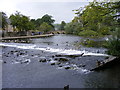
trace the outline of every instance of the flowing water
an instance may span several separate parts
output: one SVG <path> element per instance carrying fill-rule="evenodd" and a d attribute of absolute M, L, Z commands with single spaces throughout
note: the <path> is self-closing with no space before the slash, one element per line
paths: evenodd
<path fill-rule="evenodd" d="M 2 84 L 3 88 L 62 88 L 66 85 L 70 85 L 70 88 L 116 88 L 120 87 L 120 75 L 119 71 L 120 67 L 119 65 L 113 66 L 110 68 L 97 72 L 92 72 L 89 70 L 95 67 L 96 67 L 96 61 L 99 60 L 103 60 L 109 55 L 105 54 L 106 49 L 104 48 L 88 48 L 83 46 L 77 45 L 81 40 L 82 38 L 78 36 L 68 35 L 54 35 L 56 36 L 42 38 L 26 39 L 30 42 L 24 43 L 20 43 L 14 40 L 15 41 L 9 41 L 1 43 L 0 42 L 0 46 L 2 46 L 2 63 L 3 61 L 2 70 Z M 25 39 L 24 38 L 21 42 L 26 40 Z"/>

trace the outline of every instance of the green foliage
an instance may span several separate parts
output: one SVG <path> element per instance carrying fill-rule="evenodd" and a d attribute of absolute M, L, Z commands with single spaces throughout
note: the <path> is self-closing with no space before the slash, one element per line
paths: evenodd
<path fill-rule="evenodd" d="M 79 24 L 76 18 L 75 17 L 72 21 L 72 22 L 66 24 L 65 29 L 66 33 L 69 34 L 73 34 L 78 35 L 79 32 L 82 31 L 82 26 L 80 22 Z"/>
<path fill-rule="evenodd" d="M 42 17 L 43 18 L 38 18 L 37 20 L 33 19 L 29 20 L 31 19 L 27 16 L 21 14 L 20 12 L 16 11 L 16 13 L 11 15 L 10 16 L 9 18 L 10 22 L 11 26 L 12 25 L 14 30 L 19 31 L 23 31 L 34 30 L 38 30 L 40 27 L 40 25 L 44 26 L 42 24 L 45 22 L 46 23 L 52 27 L 52 31 L 54 28 L 53 24 L 55 20 L 51 18 L 53 17 L 47 14 Z M 8 23 L 8 19 L 5 13 L 3 12 L 1 12 L 0 14 L 1 18 L 0 16 L 0 24 L 1 22 L 0 26 L 1 24 L 0 28 L 1 28 L 5 29 L 7 27 Z"/>
<path fill-rule="evenodd" d="M 97 48 L 102 47 L 103 47 L 105 42 L 106 41 L 96 41 L 88 39 L 83 39 L 85 40 L 82 40 L 80 44 L 87 47 L 99 47 Z"/>
<path fill-rule="evenodd" d="M 36 29 L 39 29 L 39 27 L 42 23 L 42 22 L 40 18 L 36 19 L 38 20 L 32 21 L 34 24 Z"/>
<path fill-rule="evenodd" d="M 67 34 L 73 34 L 73 28 L 74 30 L 72 23 L 67 23 L 65 27 L 65 30 Z"/>
<path fill-rule="evenodd" d="M 109 35 L 110 33 L 113 29 L 113 27 L 112 27 L 116 22 L 116 18 L 112 17 L 114 16 L 116 12 L 112 9 L 111 9 L 113 5 L 113 4 L 109 2 L 110 3 L 103 2 L 99 3 L 101 2 L 96 2 L 95 0 L 92 2 L 88 4 L 90 5 L 87 5 L 87 6 L 83 8 L 83 7 L 77 10 L 73 10 L 76 11 L 77 17 L 74 18 L 71 23 L 72 23 L 72 25 L 76 26 L 74 27 L 70 27 L 73 29 L 69 31 L 75 32 L 77 31 L 76 35 L 77 34 L 78 35 L 91 37 L 92 35 L 92 37 L 104 35 Z"/>
<path fill-rule="evenodd" d="M 101 26 L 101 27 L 98 32 L 100 35 L 109 35 L 110 33 L 110 27 L 104 26 L 105 25 Z"/>
<path fill-rule="evenodd" d="M 117 28 L 115 32 L 114 32 L 112 37 L 110 38 L 109 39 L 106 44 L 105 47 L 109 50 L 107 52 L 108 54 L 120 57 L 120 27 L 119 29 Z"/>
<path fill-rule="evenodd" d="M 53 17 L 47 14 L 45 15 L 41 18 L 36 19 L 38 20 L 32 19 L 31 18 L 31 22 L 35 25 L 34 26 L 33 25 L 34 29 L 39 29 L 39 26 L 44 22 L 45 22 L 54 28 L 53 24 L 55 20 L 51 18 Z"/>
<path fill-rule="evenodd" d="M 115 18 L 117 18 L 117 25 L 120 26 L 120 17 L 119 19 L 120 15 L 120 1 L 116 2 L 114 2 L 112 7 L 113 11 L 114 9 L 117 14 L 114 15 Z"/>
<path fill-rule="evenodd" d="M 112 37 L 110 38 L 109 39 L 105 45 L 105 46 L 108 50 L 107 53 L 111 55 L 120 57 L 120 17 L 119 19 L 120 15 L 120 1 L 118 2 L 114 2 L 112 7 L 112 11 L 113 10 L 118 14 L 116 14 L 112 17 L 116 18 L 116 21 L 112 27 L 113 28 L 112 33 Z"/>
<path fill-rule="evenodd" d="M 8 18 L 11 20 L 11 24 L 15 29 L 15 27 L 20 31 L 26 31 L 31 29 L 32 27 L 32 23 L 30 21 L 29 17 L 28 17 L 24 15 L 20 14 L 20 12 L 16 12 L 14 16 L 13 14 Z"/>
<path fill-rule="evenodd" d="M 65 25 L 66 25 L 65 21 L 62 21 L 60 25 L 60 29 L 59 27 L 60 30 L 65 30 Z"/>
<path fill-rule="evenodd" d="M 55 20 L 51 18 L 53 17 L 47 14 L 45 15 L 41 18 L 41 23 L 45 22 L 50 25 L 54 28 L 55 27 L 51 24 L 53 24 Z"/>
<path fill-rule="evenodd" d="M 32 24 L 32 28 L 30 29 L 35 30 L 37 26 L 36 24 L 36 20 L 35 19 L 31 19 L 30 22 Z"/>
<path fill-rule="evenodd" d="M 119 56 L 120 58 L 120 40 L 114 38 L 110 39 L 107 43 L 107 46 L 106 46 L 108 49 L 107 53 L 114 56 Z"/>
<path fill-rule="evenodd" d="M 94 37 L 98 36 L 98 33 L 92 30 L 85 30 L 79 33 L 80 36 L 90 37 Z"/>
<path fill-rule="evenodd" d="M 39 30 L 40 30 L 44 32 L 44 33 L 48 33 L 46 32 L 53 30 L 53 27 L 47 23 L 45 22 L 44 22 L 40 25 Z"/>
<path fill-rule="evenodd" d="M 7 19 L 8 19 L 7 15 L 3 12 L 0 12 L 1 16 L 0 14 L 0 24 L 3 26 L 1 26 L 4 31 L 5 29 L 6 28 L 8 24 Z"/>

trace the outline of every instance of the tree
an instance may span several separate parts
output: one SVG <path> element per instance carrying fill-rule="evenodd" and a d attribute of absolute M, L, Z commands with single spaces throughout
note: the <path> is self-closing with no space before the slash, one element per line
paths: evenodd
<path fill-rule="evenodd" d="M 5 30 L 5 28 L 6 28 L 8 24 L 7 19 L 8 19 L 7 15 L 3 12 L 0 13 L 1 14 L 0 21 L 0 22 L 2 26 L 1 25 L 0 27 L 2 27 L 3 30 Z"/>
<path fill-rule="evenodd" d="M 66 25 L 65 21 L 62 21 L 60 25 L 60 29 L 59 27 L 60 30 L 65 30 L 65 25 Z"/>
<path fill-rule="evenodd" d="M 80 24 L 81 22 L 82 27 L 81 29 L 86 31 L 87 30 L 92 30 L 102 35 L 106 35 L 110 34 L 111 27 L 115 21 L 114 17 L 111 16 L 115 14 L 115 12 L 111 9 L 109 8 L 111 8 L 111 4 L 109 4 L 105 2 L 100 2 L 102 3 L 97 2 L 94 0 L 94 1 L 89 4 L 90 5 L 85 6 L 85 8 L 79 9 L 75 11 L 77 11 L 76 15 L 77 13 Z"/>
<path fill-rule="evenodd" d="M 114 23 L 115 28 L 116 27 L 120 27 L 120 1 L 112 3 L 112 6 L 111 8 L 114 12 L 115 10 L 116 15 L 115 13 L 113 17 L 117 20 L 116 21 L 118 22 Z"/>
<path fill-rule="evenodd" d="M 47 23 L 45 22 L 44 22 L 40 25 L 39 30 L 40 30 L 44 32 L 44 33 L 48 33 L 46 32 L 53 30 L 53 27 Z"/>
<path fill-rule="evenodd" d="M 66 33 L 72 34 L 79 35 L 79 32 L 81 32 L 83 27 L 82 23 L 81 23 L 79 18 L 81 17 L 74 17 L 74 19 L 69 23 L 65 25 L 65 29 Z"/>
<path fill-rule="evenodd" d="M 35 19 L 31 19 L 29 25 L 31 25 L 31 29 L 34 30 L 36 29 L 36 20 Z"/>
<path fill-rule="evenodd" d="M 107 53 L 111 55 L 113 55 L 119 57 L 120 57 L 120 1 L 118 2 L 112 3 L 113 5 L 111 9 L 117 12 L 116 13 L 113 17 L 115 17 L 117 22 L 113 24 L 115 25 L 111 26 L 114 27 L 113 33 L 111 38 L 109 38 L 108 42 L 107 40 L 106 48 L 108 49 Z"/>
<path fill-rule="evenodd" d="M 42 18 L 37 18 L 39 19 L 35 20 L 34 25 L 35 23 L 35 28 L 38 29 L 39 29 L 39 26 L 43 23 L 41 19 Z"/>
<path fill-rule="evenodd" d="M 39 29 L 39 26 L 44 22 L 45 22 L 54 28 L 53 24 L 55 20 L 51 18 L 53 17 L 47 14 L 45 15 L 41 18 L 39 18 L 35 20 L 36 19 L 31 19 L 31 21 L 34 25 L 34 29 Z"/>
<path fill-rule="evenodd" d="M 110 55 L 116 56 L 120 57 L 120 30 L 117 29 L 116 32 L 115 30 L 111 38 L 109 38 L 108 42 L 107 40 L 106 48 L 108 49 L 107 53 Z"/>
<path fill-rule="evenodd" d="M 20 12 L 16 12 L 14 16 L 13 13 L 9 18 L 11 22 L 11 24 L 15 30 L 16 27 L 19 31 L 26 31 L 31 29 L 32 27 L 33 29 L 33 25 L 30 21 L 29 17 L 28 17 L 24 15 L 20 14 Z"/>
<path fill-rule="evenodd" d="M 47 14 L 45 15 L 40 19 L 42 24 L 44 22 L 45 22 L 54 28 L 54 26 L 52 25 L 55 21 L 55 20 L 51 18 L 53 17 Z"/>
<path fill-rule="evenodd" d="M 73 28 L 74 30 L 73 25 L 70 21 L 70 23 L 67 23 L 65 27 L 65 32 L 68 34 L 73 34 Z"/>

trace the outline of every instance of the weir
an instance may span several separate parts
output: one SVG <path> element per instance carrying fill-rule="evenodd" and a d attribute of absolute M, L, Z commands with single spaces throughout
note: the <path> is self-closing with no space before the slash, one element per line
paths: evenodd
<path fill-rule="evenodd" d="M 110 58 L 103 60 L 102 63 L 101 61 L 99 65 L 95 65 L 97 66 L 90 70 L 91 71 L 98 71 L 111 67 L 112 65 L 116 65 L 116 64 L 120 63 L 120 59 L 119 61 L 120 58 L 112 56 L 108 57 Z"/>

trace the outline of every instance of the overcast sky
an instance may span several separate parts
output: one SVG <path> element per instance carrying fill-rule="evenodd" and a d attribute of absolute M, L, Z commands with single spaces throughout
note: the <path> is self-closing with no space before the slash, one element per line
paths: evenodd
<path fill-rule="evenodd" d="M 28 16 L 30 16 L 30 18 L 35 18 L 33 19 L 41 18 L 43 15 L 48 14 L 52 16 L 53 16 L 54 20 L 55 18 L 55 23 L 60 23 L 63 19 L 66 22 L 70 22 L 74 17 L 75 15 L 73 11 L 72 10 L 80 8 L 82 6 L 84 6 L 88 4 L 90 2 L 88 1 L 93 1 L 91 0 L 4 0 L 0 1 L 0 11 L 6 12 L 5 13 L 9 16 L 10 14 L 14 14 L 16 10 L 17 11 L 21 12 L 21 14 Z"/>

